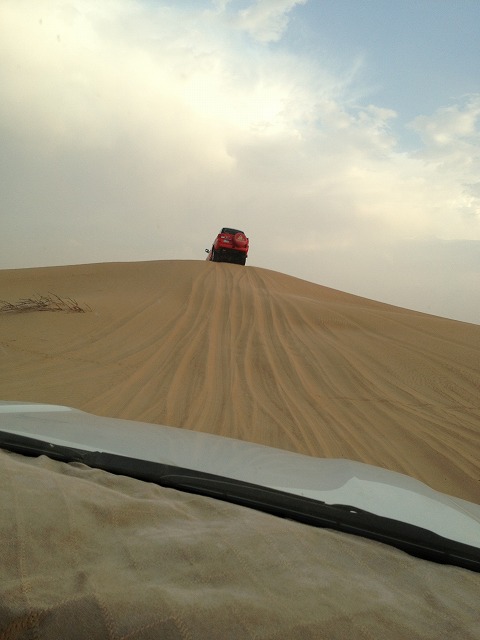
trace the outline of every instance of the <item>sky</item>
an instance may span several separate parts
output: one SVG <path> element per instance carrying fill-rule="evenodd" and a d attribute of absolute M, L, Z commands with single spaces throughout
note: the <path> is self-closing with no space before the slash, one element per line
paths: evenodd
<path fill-rule="evenodd" d="M 480 1 L 472 0 L 101 0 L 0 0 L 0 269 L 137 260 L 203 260 L 221 226 L 243 229 L 251 240 L 247 265 L 263 267 L 375 300 L 480 325 L 480 46 L 478 36 Z"/>

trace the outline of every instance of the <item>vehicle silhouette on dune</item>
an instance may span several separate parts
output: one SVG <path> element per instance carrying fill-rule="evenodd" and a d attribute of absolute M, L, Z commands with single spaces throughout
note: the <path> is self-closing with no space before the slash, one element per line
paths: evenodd
<path fill-rule="evenodd" d="M 246 236 L 243 231 L 236 229 L 224 227 L 217 236 L 212 246 L 211 250 L 205 249 L 208 254 L 206 260 L 217 262 L 224 262 L 245 265 L 249 247 L 249 240 Z"/>

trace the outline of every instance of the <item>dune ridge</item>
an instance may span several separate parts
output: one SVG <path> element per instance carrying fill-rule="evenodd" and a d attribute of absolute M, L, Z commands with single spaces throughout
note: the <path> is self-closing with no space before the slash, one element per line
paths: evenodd
<path fill-rule="evenodd" d="M 435 317 L 354 296 L 265 269 L 199 261 L 134 262 L 0 271 L 0 299 L 11 301 L 37 293 L 52 293 L 73 298 L 93 310 L 84 314 L 44 312 L 0 315 L 0 399 L 65 404 L 101 415 L 138 420 L 204 431 L 318 456 L 356 460 L 406 473 L 446 493 L 480 503 L 480 326 Z"/>

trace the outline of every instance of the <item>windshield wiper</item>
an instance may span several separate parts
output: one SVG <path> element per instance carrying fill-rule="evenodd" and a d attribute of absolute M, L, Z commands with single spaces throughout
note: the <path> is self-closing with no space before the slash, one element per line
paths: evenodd
<path fill-rule="evenodd" d="M 24 455 L 36 457 L 42 455 L 65 463 L 77 462 L 115 474 L 128 476 L 140 480 L 233 503 L 313 526 L 331 529 L 360 536 L 393 546 L 417 557 L 440 563 L 454 565 L 480 573 L 480 549 L 460 542 L 448 539 L 421 527 L 378 515 L 349 505 L 330 504 L 283 491 L 200 471 L 98 451 L 89 451 L 51 443 L 26 436 L 0 431 L 0 448 Z"/>

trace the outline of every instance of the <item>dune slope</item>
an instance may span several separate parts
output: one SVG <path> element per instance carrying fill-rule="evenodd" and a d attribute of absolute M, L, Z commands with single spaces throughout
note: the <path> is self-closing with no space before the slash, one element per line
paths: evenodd
<path fill-rule="evenodd" d="M 354 459 L 406 473 L 443 492 L 480 503 L 480 326 L 430 316 L 364 299 L 263 269 L 194 261 L 164 261 L 156 262 L 106 264 L 0 271 L 0 299 L 11 302 L 38 293 L 71 297 L 92 310 L 85 313 L 0 313 L 0 399 L 66 404 L 92 413 L 188 428 L 233 437 L 318 456 Z"/>

